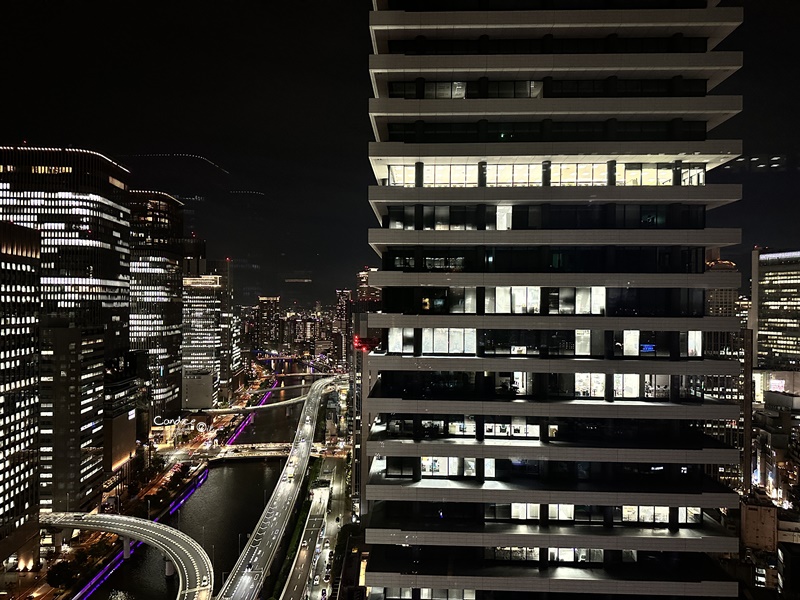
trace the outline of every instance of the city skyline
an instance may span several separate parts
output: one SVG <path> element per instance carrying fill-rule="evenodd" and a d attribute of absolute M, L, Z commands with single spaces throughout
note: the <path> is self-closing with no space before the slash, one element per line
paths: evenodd
<path fill-rule="evenodd" d="M 783 0 L 366 0 L 318 5 L 248 1 L 214 7 L 144 0 L 129 10 L 63 5 L 33 12 L 22 0 L 9 0 L 10 35 L 0 37 L 10 119 L 0 133 L 0 597 L 29 598 L 131 598 L 197 600 L 448 600 L 731 598 L 800 599 L 800 248 L 793 225 L 800 217 L 800 116 L 794 105 L 800 85 L 785 68 L 800 61 L 793 39 L 800 3 Z"/>
<path fill-rule="evenodd" d="M 264 196 L 233 196 L 201 205 L 197 233 L 209 241 L 209 256 L 242 260 L 270 271 L 271 281 L 281 282 L 295 271 L 309 272 L 312 283 L 300 289 L 310 300 L 334 298 L 334 290 L 353 286 L 351 273 L 365 265 L 376 265 L 365 238 L 372 217 L 364 200 L 371 176 L 365 148 L 372 135 L 365 114 L 370 85 L 365 68 L 369 44 L 366 28 L 369 1 L 327 5 L 308 15 L 300 4 L 265 8 L 252 2 L 216 13 L 184 13 L 179 6 L 158 7 L 157 18 L 149 19 L 148 4 L 114 22 L 115 27 L 102 32 L 102 17 L 77 8 L 52 7 L 47 13 L 34 15 L 20 3 L 13 12 L 19 25 L 0 41 L 0 48 L 10 52 L 25 48 L 6 74 L 28 92 L 5 99 L 15 119 L 4 128 L 2 143 L 85 147 L 120 159 L 145 154 L 179 154 L 203 157 L 233 175 L 232 191 L 256 191 Z M 794 3 L 767 0 L 746 3 L 744 25 L 723 43 L 723 48 L 744 51 L 744 68 L 720 88 L 720 93 L 745 93 L 744 112 L 719 128 L 719 136 L 743 138 L 745 153 L 798 154 L 798 136 L 783 133 L 800 130 L 792 101 L 797 95 L 799 82 L 781 75 L 781 64 L 797 64 L 800 52 L 791 42 L 791 24 L 800 21 L 800 8 Z M 789 191 L 794 173 L 746 184 L 741 206 L 725 208 L 712 217 L 723 227 L 745 221 L 742 246 L 729 256 L 742 266 L 753 244 L 780 248 L 790 246 L 792 216 L 800 216 Z M 87 67 L 50 71 L 43 79 L 39 66 L 56 53 L 68 63 Z M 79 100 L 68 92 L 72 86 L 91 85 L 100 78 L 105 86 Z M 304 23 L 304 38 L 320 40 L 306 43 L 294 38 L 292 23 Z M 105 57 L 93 55 L 96 36 L 111 49 Z M 263 285 L 257 294 L 280 294 L 282 290 Z M 26 33 L 32 29 L 41 32 L 34 44 Z M 280 214 L 282 226 L 273 229 L 276 213 Z M 244 220 L 253 233 L 239 230 Z M 297 207 L 292 211 L 275 211 L 284 206 Z M 262 276 L 250 269 L 246 278 Z"/>

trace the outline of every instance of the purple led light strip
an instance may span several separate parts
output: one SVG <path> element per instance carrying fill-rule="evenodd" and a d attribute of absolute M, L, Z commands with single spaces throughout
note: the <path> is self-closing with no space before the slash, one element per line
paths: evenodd
<path fill-rule="evenodd" d="M 231 437 L 228 439 L 227 444 L 232 445 L 247 425 L 251 423 L 254 417 L 254 413 L 251 413 L 240 425 Z M 270 389 L 262 398 L 258 405 L 259 406 L 263 406 L 271 395 L 278 383 L 277 378 Z"/>
<path fill-rule="evenodd" d="M 74 596 L 74 600 L 88 599 L 113 573 L 123 563 L 123 551 L 120 551 L 111 561 L 102 568 L 98 574 L 94 577 Z M 172 502 L 169 509 L 169 515 L 171 515 L 179 509 L 207 479 L 208 475 L 208 468 L 198 478 L 196 482 L 185 492 L 183 496 Z M 131 547 L 131 553 L 145 542 L 140 541 L 134 541 Z M 155 517 L 153 521 L 158 522 L 160 517 Z"/>

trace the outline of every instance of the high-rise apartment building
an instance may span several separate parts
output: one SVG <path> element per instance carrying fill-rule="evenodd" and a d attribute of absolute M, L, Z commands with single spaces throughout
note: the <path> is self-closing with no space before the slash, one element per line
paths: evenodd
<path fill-rule="evenodd" d="M 381 271 L 369 273 L 369 284 L 382 289 L 382 312 L 369 314 L 369 326 L 383 329 L 381 346 L 369 354 L 363 372 L 361 507 L 370 551 L 364 577 L 373 598 L 513 599 L 544 593 L 551 600 L 580 598 L 737 597 L 738 588 L 709 555 L 738 552 L 738 541 L 720 523 L 720 511 L 738 507 L 738 495 L 709 474 L 718 465 L 739 464 L 739 451 L 705 433 L 702 422 L 738 419 L 739 406 L 706 391 L 706 377 L 738 378 L 739 360 L 705 355 L 704 332 L 738 330 L 737 318 L 706 316 L 706 290 L 738 289 L 738 273 L 706 269 L 705 250 L 739 243 L 739 230 L 706 228 L 706 210 L 738 200 L 741 190 L 735 185 L 705 185 L 705 174 L 741 153 L 740 141 L 710 139 L 707 133 L 741 109 L 740 97 L 712 95 L 716 86 L 741 66 L 741 54 L 714 49 L 740 22 L 743 11 L 700 0 L 605 2 L 374 0 L 370 19 L 373 141 L 369 155 L 378 185 L 369 189 L 369 200 L 381 226 L 369 232 L 369 242 L 381 258 Z"/>
<path fill-rule="evenodd" d="M 346 322 L 352 309 L 351 305 L 352 301 L 352 292 L 346 289 L 344 290 L 336 290 L 336 304 L 335 308 L 334 319 L 339 322 Z M 343 326 L 339 325 L 340 329 Z"/>
<path fill-rule="evenodd" d="M 19 569 L 33 567 L 38 561 L 39 470 L 38 463 L 39 439 L 39 369 L 40 235 L 38 231 L 3 221 L 0 216 L 0 421 L 2 428 L 0 441 L 0 491 L 0 559 L 4 563 L 14 553 Z"/>
<path fill-rule="evenodd" d="M 98 505 L 102 494 L 104 433 L 103 429 L 104 375 L 107 365 L 112 371 L 128 350 L 130 210 L 127 205 L 127 169 L 93 151 L 70 148 L 1 147 L 0 152 L 0 219 L 37 229 L 41 232 L 41 415 L 40 419 L 41 503 L 42 511 L 86 509 Z"/>
<path fill-rule="evenodd" d="M 218 295 L 219 299 L 220 323 L 219 371 L 217 375 L 218 401 L 231 401 L 234 393 L 244 382 L 244 366 L 241 354 L 241 327 L 239 319 L 235 315 L 233 280 L 233 262 L 229 258 L 216 260 L 206 258 L 205 240 L 193 237 L 183 240 L 184 261 L 183 265 L 184 277 L 201 278 L 205 276 L 217 276 L 219 283 Z"/>
<path fill-rule="evenodd" d="M 348 431 L 351 436 L 354 450 L 351 483 L 351 493 L 354 513 L 358 514 L 360 510 L 362 479 L 361 467 L 362 455 L 362 423 L 361 418 L 363 389 L 362 380 L 367 353 L 376 346 L 381 336 L 381 330 L 374 328 L 370 329 L 368 323 L 368 313 L 381 311 L 381 289 L 369 284 L 369 274 L 377 272 L 377 268 L 367 266 L 356 274 L 357 284 L 352 303 L 351 334 L 348 344 L 350 376 L 351 384 L 347 417 Z M 366 381 L 367 389 L 370 383 Z"/>
<path fill-rule="evenodd" d="M 237 307 L 233 307 L 230 324 L 230 354 L 229 359 L 231 378 L 229 388 L 231 395 L 245 383 L 245 378 L 247 365 L 242 353 L 243 342 L 242 335 L 243 328 L 241 315 L 238 312 Z"/>
<path fill-rule="evenodd" d="M 744 395 L 744 373 L 738 378 L 709 375 L 704 381 L 705 393 L 720 400 L 738 404 L 741 408 L 741 417 L 734 420 L 713 420 L 705 422 L 705 432 L 731 447 L 742 448 L 744 443 L 743 427 Z M 738 359 L 743 362 L 753 360 L 746 345 L 744 332 L 739 329 L 735 331 L 720 330 L 706 330 L 703 335 L 703 353 L 706 358 Z M 706 308 L 705 312 L 708 322 L 717 317 L 722 318 L 722 322 L 727 322 L 734 316 L 741 326 L 737 312 L 739 290 L 734 288 L 706 289 Z M 741 464 L 715 465 L 709 469 L 714 468 L 718 479 L 736 489 L 742 489 L 745 483 L 745 478 L 749 476 Z M 706 272 L 739 272 L 735 263 L 717 258 L 706 263 Z"/>
<path fill-rule="evenodd" d="M 131 304 L 130 327 L 131 348 L 146 351 L 150 375 L 148 407 L 144 414 L 148 424 L 157 416 L 168 419 L 175 418 L 180 412 L 181 403 L 182 259 L 181 247 L 182 229 L 182 203 L 170 195 L 160 192 L 133 190 L 130 195 L 131 219 Z"/>
<path fill-rule="evenodd" d="M 220 401 L 231 401 L 235 392 L 243 382 L 244 372 L 244 367 L 241 357 L 240 323 L 234 312 L 234 298 L 232 261 L 228 259 L 207 261 L 207 275 L 220 275 L 220 316 L 221 338 L 222 342 L 220 350 Z"/>
<path fill-rule="evenodd" d="M 349 290 L 336 290 L 336 303 L 332 323 L 332 339 L 334 352 L 337 359 L 344 362 L 348 359 L 348 349 L 352 335 L 352 310 L 353 306 L 352 297 L 352 292 Z"/>
<path fill-rule="evenodd" d="M 222 346 L 222 302 L 223 288 L 220 275 L 205 275 L 198 277 L 183 277 L 183 341 L 182 345 L 184 390 L 182 406 L 190 405 L 194 408 L 201 406 L 209 407 L 218 401 L 219 393 Z M 202 390 L 194 383 L 198 374 L 209 374 L 208 378 L 202 380 L 208 383 Z M 202 398 L 186 398 L 189 391 L 194 395 L 202 394 Z M 186 387 L 187 376 L 192 376 L 193 383 L 190 387 Z"/>
<path fill-rule="evenodd" d="M 800 251 L 769 251 L 758 248 L 753 250 L 752 269 L 752 304 L 750 310 L 750 326 L 754 332 L 754 344 L 757 354 L 759 367 L 772 370 L 800 370 Z"/>
<path fill-rule="evenodd" d="M 261 350 L 274 349 L 280 344 L 281 337 L 281 325 L 279 308 L 280 302 L 280 296 L 260 296 L 259 299 L 257 319 L 258 317 L 258 331 L 256 347 Z"/>

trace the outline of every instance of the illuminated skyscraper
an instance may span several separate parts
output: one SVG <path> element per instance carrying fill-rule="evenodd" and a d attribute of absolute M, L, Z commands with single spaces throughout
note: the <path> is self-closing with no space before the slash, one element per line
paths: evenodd
<path fill-rule="evenodd" d="M 241 357 L 240 321 L 234 313 L 233 267 L 231 259 L 207 260 L 206 274 L 220 276 L 220 312 L 221 342 L 220 355 L 220 390 L 219 401 L 232 401 L 234 392 L 244 383 L 244 367 Z"/>
<path fill-rule="evenodd" d="M 202 400 L 193 397 L 189 403 L 194 409 L 200 405 L 209 406 L 218 401 L 222 350 L 222 300 L 223 288 L 220 275 L 206 275 L 198 277 L 184 277 L 183 282 L 183 341 L 182 345 L 184 390 L 182 406 L 187 405 L 187 393 L 201 394 L 199 386 L 193 384 L 190 389 L 185 386 L 188 376 L 194 381 L 202 374 L 210 375 L 202 392 Z"/>
<path fill-rule="evenodd" d="M 765 369 L 776 370 L 800 370 L 800 251 L 770 251 L 756 248 L 753 252 L 752 288 L 751 324 L 757 343 L 758 366 Z"/>
<path fill-rule="evenodd" d="M 338 360 L 345 361 L 348 357 L 348 349 L 351 343 L 353 326 L 352 321 L 353 308 L 352 293 L 350 290 L 336 290 L 336 303 L 334 317 L 332 324 L 332 334 L 335 353 Z"/>
<path fill-rule="evenodd" d="M 258 307 L 258 333 L 256 345 L 258 349 L 274 349 L 280 344 L 281 336 L 281 325 L 279 309 L 280 300 L 280 296 L 260 296 Z"/>
<path fill-rule="evenodd" d="M 112 371 L 128 350 L 130 210 L 127 206 L 127 170 L 106 157 L 88 150 L 21 147 L 0 147 L 0 218 L 41 231 L 41 418 L 40 422 L 41 468 L 41 506 L 43 511 L 97 507 L 102 493 L 104 432 L 103 428 L 104 374 L 107 364 Z"/>
<path fill-rule="evenodd" d="M 38 363 L 39 343 L 40 265 L 40 236 L 38 231 L 6 222 L 0 217 L 0 342 L 0 420 L 3 428 L 0 437 L 0 538 L 0 560 L 4 561 L 16 552 L 18 568 L 31 567 L 38 562 L 39 469 L 38 464 L 39 436 L 39 374 Z"/>
<path fill-rule="evenodd" d="M 149 386 L 149 404 L 146 417 L 149 423 L 156 416 L 169 419 L 179 415 L 181 400 L 182 281 L 180 239 L 182 235 L 182 203 L 168 194 L 134 190 L 130 195 L 132 241 L 131 239 L 131 311 L 130 322 L 131 348 L 146 351 L 151 378 Z"/>
<path fill-rule="evenodd" d="M 741 98 L 708 94 L 741 66 L 741 54 L 714 49 L 741 22 L 742 9 L 720 7 L 715 0 L 636 0 L 617 2 L 514 0 L 373 0 L 370 116 L 375 138 L 369 154 L 377 185 L 369 189 L 369 202 L 379 221 L 368 240 L 382 261 L 381 271 L 369 273 L 369 285 L 382 288 L 382 311 L 368 315 L 368 325 L 382 330 L 381 345 L 368 356 L 363 375 L 360 506 L 370 549 L 364 576 L 373 598 L 517 599 L 574 600 L 578 598 L 738 597 L 738 586 L 707 555 L 738 552 L 738 540 L 720 524 L 720 509 L 738 508 L 739 496 L 707 473 L 719 465 L 739 464 L 739 451 L 706 434 L 698 422 L 738 419 L 739 406 L 707 390 L 706 377 L 738 378 L 738 359 L 706 355 L 703 333 L 738 330 L 736 317 L 706 316 L 706 290 L 738 289 L 738 272 L 706 269 L 705 249 L 739 244 L 739 230 L 706 228 L 706 210 L 738 200 L 741 190 L 735 185 L 705 185 L 705 174 L 741 153 L 740 141 L 708 139 L 708 132 L 741 110 Z"/>
<path fill-rule="evenodd" d="M 706 358 L 735 359 L 742 361 L 750 358 L 745 356 L 745 336 L 741 329 L 734 331 L 721 329 L 708 329 L 703 335 L 703 351 Z M 737 312 L 739 290 L 735 288 L 712 289 L 706 290 L 706 317 L 708 322 L 719 317 L 722 323 L 726 323 L 734 316 L 741 325 Z M 744 409 L 744 373 L 738 377 L 708 375 L 704 382 L 706 395 L 723 401 L 735 403 Z M 725 420 L 709 420 L 705 422 L 704 430 L 727 445 L 740 448 L 744 445 L 743 426 L 743 418 Z M 709 472 L 713 470 L 718 479 L 737 489 L 742 489 L 745 475 L 741 464 L 727 464 L 710 467 Z M 706 272 L 738 272 L 736 263 L 716 258 L 706 264 Z"/>

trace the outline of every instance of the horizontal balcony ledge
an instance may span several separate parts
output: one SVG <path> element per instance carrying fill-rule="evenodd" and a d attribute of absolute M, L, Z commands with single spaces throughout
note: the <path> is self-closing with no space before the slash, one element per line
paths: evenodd
<path fill-rule="evenodd" d="M 630 203 L 645 204 L 685 203 L 702 204 L 711 209 L 738 201 L 742 195 L 741 184 L 712 184 L 700 186 L 572 186 L 488 187 L 427 187 L 371 186 L 368 192 L 370 204 L 378 217 L 387 215 L 387 206 L 398 206 L 417 204 L 467 205 L 471 204 L 506 205 L 528 205 L 558 203 L 583 203 L 588 202 L 626 204 Z M 381 165 L 375 172 L 376 179 L 384 179 L 388 177 L 387 165 Z"/>
<path fill-rule="evenodd" d="M 639 78 L 643 77 L 668 78 L 677 76 L 708 79 L 707 89 L 711 90 L 742 67 L 744 53 L 732 51 L 718 51 L 702 53 L 640 53 L 561 54 L 414 55 L 389 54 L 379 48 L 369 58 L 369 70 L 375 91 L 385 89 L 387 78 L 412 81 L 417 77 L 440 78 L 444 72 L 451 81 L 469 81 L 485 75 L 493 79 L 538 80 L 545 78 L 568 79 L 576 76 L 585 77 L 587 73 L 594 73 L 596 78 L 615 76 L 622 78 Z"/>
<path fill-rule="evenodd" d="M 719 71 L 735 71 L 742 67 L 744 53 L 737 51 L 716 51 L 703 53 L 676 53 L 528 54 L 447 55 L 441 54 L 373 54 L 369 56 L 369 69 L 371 73 L 411 72 L 423 74 L 427 72 L 439 74 L 443 71 L 452 71 L 455 77 L 471 73 L 476 74 L 514 72 L 518 78 L 536 80 L 548 75 L 594 72 L 624 76 L 628 73 L 660 77 L 673 75 L 719 77 Z"/>
<path fill-rule="evenodd" d="M 422 118 L 429 116 L 461 115 L 502 116 L 549 114 L 553 116 L 562 115 L 612 115 L 617 118 L 625 114 L 658 114 L 665 111 L 677 111 L 690 114 L 712 114 L 742 111 L 742 97 L 733 95 L 710 95 L 695 97 L 626 97 L 622 98 L 606 97 L 568 98 L 487 98 L 441 99 L 369 98 L 369 113 L 374 117 L 401 117 L 406 114 Z"/>
<path fill-rule="evenodd" d="M 612 374 L 622 373 L 660 375 L 739 375 L 741 371 L 740 362 L 733 360 L 696 359 L 679 361 L 634 359 L 628 360 L 616 360 L 577 358 L 541 358 L 533 356 L 518 357 L 433 356 L 420 357 L 393 355 L 380 355 L 373 352 L 369 356 L 370 370 L 406 371 L 460 371 L 464 372 L 485 371 L 526 371 L 532 373 L 581 373 L 586 372 Z"/>
<path fill-rule="evenodd" d="M 738 552 L 739 539 L 720 526 L 705 518 L 703 528 L 682 527 L 674 532 L 665 527 L 652 528 L 615 524 L 613 528 L 600 525 L 564 525 L 550 524 L 544 527 L 536 523 L 516 523 L 484 522 L 468 523 L 447 520 L 415 521 L 411 527 L 405 527 L 379 515 L 372 514 L 366 533 L 366 542 L 370 544 L 470 547 L 500 547 L 507 546 L 530 547 L 575 547 L 602 548 L 606 550 L 623 550 L 693 552 Z"/>
<path fill-rule="evenodd" d="M 480 458 L 542 460 L 555 461 L 593 461 L 623 463 L 697 464 L 739 464 L 739 450 L 727 448 L 677 449 L 659 448 L 608 448 L 592 446 L 562 445 L 556 443 L 544 444 L 538 441 L 488 439 L 478 443 L 473 439 L 457 440 L 453 439 L 415 442 L 411 440 L 396 440 L 388 439 L 384 441 L 368 441 L 365 445 L 365 456 L 419 457 L 424 456 L 448 456 L 460 458 Z"/>
<path fill-rule="evenodd" d="M 462 327 L 478 329 L 513 329 L 536 330 L 567 329 L 618 330 L 629 329 L 667 331 L 682 331 L 697 330 L 707 332 L 732 332 L 739 331 L 741 327 L 738 317 L 646 317 L 628 316 L 616 317 L 601 315 L 549 315 L 527 314 L 480 315 L 467 313 L 427 314 L 368 313 L 368 324 L 370 328 L 385 328 L 396 327 L 413 328 L 436 327 Z"/>
<path fill-rule="evenodd" d="M 739 586 L 715 561 L 699 553 L 682 554 L 670 560 L 643 560 L 629 563 L 613 562 L 603 565 L 571 565 L 552 562 L 546 565 L 536 561 L 517 561 L 489 560 L 480 558 L 473 549 L 454 547 L 448 549 L 423 547 L 417 553 L 401 546 L 375 545 L 371 550 L 366 571 L 367 585 L 394 587 L 413 587 L 452 588 L 504 591 L 580 591 L 598 593 L 634 593 L 649 596 L 653 594 L 698 595 L 736 595 Z M 706 593 L 696 594 L 703 587 Z"/>
<path fill-rule="evenodd" d="M 660 246 L 675 245 L 721 247 L 741 244 L 741 230 L 734 228 L 680 229 L 591 229 L 569 230 L 543 229 L 515 230 L 416 230 L 373 228 L 368 231 L 368 243 L 379 252 L 384 252 L 387 246 L 437 246 L 441 245 L 456 246 L 530 246 L 549 245 L 570 246 L 613 245 Z"/>
<path fill-rule="evenodd" d="M 571 439 L 564 436 L 551 438 L 547 441 L 521 436 L 489 434 L 483 439 L 477 440 L 474 435 L 431 434 L 414 440 L 412 435 L 403 435 L 386 430 L 388 425 L 384 422 L 371 427 L 367 441 L 367 453 L 394 456 L 438 455 L 454 451 L 458 448 L 467 448 L 468 452 L 463 456 L 488 457 L 496 457 L 495 452 L 506 452 L 516 456 L 515 452 L 538 451 L 549 452 L 603 450 L 614 452 L 701 452 L 732 451 L 738 454 L 738 449 L 731 447 L 712 437 L 694 432 L 682 435 L 678 438 L 667 438 L 621 439 L 617 438 L 601 439 Z M 421 450 L 408 452 L 402 448 L 420 448 Z M 397 452 L 380 451 L 381 448 L 393 450 Z M 475 452 L 484 453 L 478 456 Z M 442 414 L 448 414 L 445 410 Z"/>
<path fill-rule="evenodd" d="M 520 398 L 468 399 L 463 398 L 439 399 L 403 399 L 396 397 L 378 397 L 370 395 L 364 398 L 364 410 L 375 413 L 399 413 L 429 415 L 441 413 L 531 417 L 602 418 L 665 420 L 712 420 L 719 419 L 734 420 L 740 417 L 740 407 L 734 403 L 712 401 L 673 403 L 656 400 L 645 400 L 621 399 L 611 403 L 601 399 L 589 399 L 583 398 L 567 400 L 560 399 L 541 401 Z"/>
<path fill-rule="evenodd" d="M 701 141 L 607 141 L 585 142 L 519 142 L 407 144 L 402 142 L 369 142 L 369 156 L 374 168 L 379 164 L 388 165 L 413 164 L 417 161 L 430 164 L 474 164 L 484 161 L 500 164 L 534 164 L 549 160 L 555 163 L 595 163 L 615 160 L 620 163 L 659 163 L 680 160 L 690 163 L 703 162 L 709 170 L 742 155 L 742 142 L 738 140 L 714 140 Z"/>
<path fill-rule="evenodd" d="M 374 30 L 413 31 L 432 29 L 432 33 L 440 33 L 441 28 L 446 27 L 448 31 L 495 30 L 499 32 L 518 31 L 538 32 L 542 34 L 556 32 L 562 37 L 578 31 L 591 31 L 601 36 L 606 28 L 609 33 L 625 32 L 627 36 L 635 35 L 640 29 L 645 28 L 648 36 L 654 35 L 653 31 L 666 32 L 672 31 L 706 36 L 719 29 L 725 31 L 732 30 L 740 25 L 742 18 L 742 9 L 737 7 L 714 7 L 705 9 L 687 11 L 682 9 L 655 9 L 644 11 L 618 10 L 571 10 L 469 11 L 455 13 L 438 11 L 432 12 L 415 12 L 378 10 L 370 12 L 370 28 Z"/>
<path fill-rule="evenodd" d="M 449 99 L 420 99 L 374 98 L 369 100 L 369 113 L 378 141 L 389 139 L 388 128 L 389 123 L 412 123 L 420 119 L 429 122 L 455 122 L 500 119 L 504 122 L 527 121 L 537 121 L 543 119 L 578 121 L 600 121 L 610 118 L 625 120 L 664 120 L 681 119 L 705 121 L 709 132 L 743 110 L 740 96 L 707 96 L 702 97 L 614 98 L 537 98 Z"/>
<path fill-rule="evenodd" d="M 677 485 L 655 491 L 652 485 L 642 485 L 647 491 L 638 490 L 631 484 L 621 485 L 616 489 L 598 485 L 584 484 L 554 489 L 545 482 L 516 482 L 512 483 L 494 480 L 481 483 L 461 480 L 438 479 L 424 479 L 416 482 L 405 479 L 387 478 L 381 474 L 373 473 L 367 482 L 365 500 L 385 500 L 430 502 L 505 503 L 585 504 L 612 505 L 694 506 L 702 508 L 735 508 L 739 506 L 739 495 L 724 487 L 725 491 L 681 490 Z"/>
<path fill-rule="evenodd" d="M 431 546 L 489 547 L 517 546 L 522 547 L 541 547 L 602 548 L 606 550 L 634 550 L 643 551 L 736 553 L 739 549 L 739 542 L 737 538 L 725 537 L 705 537 L 701 536 L 689 538 L 677 537 L 611 537 L 603 535 L 599 531 L 595 534 L 533 534 L 505 532 L 501 533 L 456 533 L 436 531 L 423 532 L 368 528 L 366 534 L 366 543 L 374 545 L 378 544 L 397 545 L 405 544 Z"/>
<path fill-rule="evenodd" d="M 540 572 L 534 567 L 527 576 L 508 573 L 503 570 L 494 575 L 489 574 L 439 575 L 403 574 L 392 572 L 379 572 L 367 570 L 365 580 L 366 586 L 381 587 L 437 588 L 480 589 L 497 591 L 572 593 L 649 596 L 654 594 L 678 597 L 691 596 L 738 597 L 738 581 L 663 581 L 657 578 L 645 580 L 633 581 L 600 578 L 599 573 L 602 569 L 582 569 L 557 566 Z"/>
<path fill-rule="evenodd" d="M 648 288 L 737 289 L 741 282 L 741 273 L 730 271 L 711 271 L 697 274 L 671 273 L 656 274 L 650 273 L 476 273 L 454 272 L 429 272 L 375 271 L 369 273 L 369 285 L 376 287 L 452 287 L 491 286 L 489 287 L 516 285 L 551 287 L 582 286 L 592 286 Z"/>

